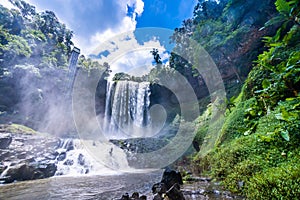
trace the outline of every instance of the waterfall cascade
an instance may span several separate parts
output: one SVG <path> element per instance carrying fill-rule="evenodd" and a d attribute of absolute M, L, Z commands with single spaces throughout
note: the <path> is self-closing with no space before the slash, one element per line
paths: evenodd
<path fill-rule="evenodd" d="M 108 82 L 106 103 L 104 125 L 104 135 L 110 139 L 130 138 L 143 137 L 147 137 L 147 131 L 145 127 L 150 125 L 151 121 L 149 112 L 150 98 L 150 86 L 149 82 L 141 82 L 141 83 L 130 81 L 120 81 L 116 82 Z"/>
<path fill-rule="evenodd" d="M 119 171 L 123 171 L 129 169 L 125 153 L 121 150 L 114 149 L 114 145 L 100 144 L 100 142 L 94 141 L 85 141 L 77 139 L 62 139 L 58 149 L 56 150 L 58 155 L 56 159 L 57 161 L 57 167 L 56 176 L 65 175 L 71 176 L 85 174 L 95 174 L 104 175 L 115 174 Z M 92 149 L 88 146 L 90 145 L 96 148 L 98 147 L 102 149 L 100 151 L 96 149 L 95 151 L 100 152 L 96 155 L 99 157 L 98 160 L 94 157 L 91 156 L 94 155 L 87 151 Z M 99 162 L 100 159 L 103 162 Z"/>
<path fill-rule="evenodd" d="M 143 137 L 147 137 L 147 128 L 151 123 L 149 111 L 150 99 L 150 86 L 149 82 L 118 81 L 119 82 L 108 82 L 107 89 L 104 123 L 103 125 L 104 129 L 103 130 L 106 137 L 110 139 L 132 138 Z M 111 143 L 101 143 L 101 141 L 94 141 L 74 139 L 63 139 L 57 151 L 57 170 L 56 175 L 68 175 L 91 174 L 105 174 L 116 173 L 116 171 L 128 171 L 132 170 L 128 166 L 126 155 L 122 149 L 116 147 Z"/>

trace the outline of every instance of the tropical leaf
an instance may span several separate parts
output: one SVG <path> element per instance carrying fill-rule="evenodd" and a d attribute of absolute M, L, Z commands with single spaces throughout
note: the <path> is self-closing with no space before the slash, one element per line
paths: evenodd
<path fill-rule="evenodd" d="M 281 129 L 280 134 L 283 138 L 284 139 L 287 141 L 290 141 L 289 132 L 286 130 L 282 130 Z"/>
<path fill-rule="evenodd" d="M 282 14 L 286 16 L 288 16 L 290 12 L 291 8 L 289 3 L 285 0 L 278 0 L 275 2 L 276 8 L 281 14 Z"/>

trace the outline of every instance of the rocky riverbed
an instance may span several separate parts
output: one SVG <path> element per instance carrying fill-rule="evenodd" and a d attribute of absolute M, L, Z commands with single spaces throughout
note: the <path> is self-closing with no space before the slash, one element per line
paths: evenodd
<path fill-rule="evenodd" d="M 137 192 L 133 192 L 132 194 L 128 193 L 123 194 L 120 198 L 116 198 L 113 200 L 144 200 L 148 199 L 153 200 L 209 200 L 232 199 L 237 199 L 241 200 L 245 198 L 226 191 L 223 191 L 221 187 L 218 182 L 212 182 L 210 178 L 204 177 L 198 177 L 190 176 L 190 178 L 183 183 L 181 175 L 178 171 L 172 170 L 168 168 L 163 172 L 163 174 L 160 182 L 155 183 L 152 187 L 151 195 L 150 193 L 142 195 Z"/>
<path fill-rule="evenodd" d="M 0 183 L 5 184 L 0 186 L 0 191 L 5 192 L 4 197 L 13 197 L 15 193 L 11 193 L 9 188 L 17 188 L 16 190 L 23 194 L 24 185 L 31 185 L 30 188 L 35 191 L 30 182 L 26 184 L 28 180 L 44 179 L 58 175 L 58 163 L 61 162 L 65 165 L 70 165 L 66 156 L 70 152 L 74 149 L 73 139 L 65 140 L 39 133 L 22 125 L 12 124 L 2 124 L 0 127 Z M 166 169 L 161 177 L 162 172 L 147 172 L 143 175 L 136 174 L 112 175 L 106 178 L 100 178 L 107 184 L 115 182 L 121 177 L 124 184 L 114 191 L 109 191 L 109 187 L 104 189 L 97 183 L 99 180 L 99 176 L 94 175 L 87 177 L 90 182 L 86 185 L 101 187 L 99 188 L 90 188 L 93 192 L 93 197 L 98 197 L 95 199 L 101 199 L 104 194 L 107 195 L 104 199 L 108 199 L 135 200 L 151 199 L 158 200 L 188 200 L 211 199 L 233 199 L 231 198 L 243 199 L 228 192 L 223 192 L 221 187 L 216 183 L 212 183 L 210 178 L 194 177 L 191 173 L 188 178 L 184 178 L 184 184 L 180 173 L 170 169 Z M 153 148 L 158 148 L 164 141 L 157 142 L 156 139 L 144 146 L 147 141 L 142 140 L 138 140 L 139 142 L 129 140 L 121 141 L 110 141 L 130 154 L 137 152 L 152 151 L 151 144 L 156 144 Z M 79 153 L 79 157 L 73 160 L 84 167 L 83 155 Z M 76 189 L 81 191 L 81 188 L 76 188 L 79 180 L 74 178 L 74 185 L 69 184 L 70 188 L 75 191 Z M 129 187 L 128 183 L 134 184 L 134 187 Z M 69 197 L 72 197 L 73 193 L 69 193 Z M 51 179 L 50 183 L 57 179 Z M 44 195 L 36 191 L 38 195 Z M 59 196 L 63 199 L 59 194 L 54 194 Z M 160 182 L 159 181 L 159 176 L 161 176 Z M 43 181 L 40 183 L 48 183 Z M 33 194 L 32 198 L 36 198 Z"/>
<path fill-rule="evenodd" d="M 56 150 L 59 145 L 60 141 L 58 138 L 48 137 L 24 126 L 13 124 L 9 125 L 0 125 L 0 179 L 1 183 L 10 183 L 16 181 L 32 180 L 50 177 L 54 175 L 57 169 L 55 161 L 57 156 Z"/>

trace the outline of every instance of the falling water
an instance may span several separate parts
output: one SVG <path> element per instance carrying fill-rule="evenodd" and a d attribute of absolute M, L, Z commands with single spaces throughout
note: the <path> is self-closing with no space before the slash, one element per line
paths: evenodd
<path fill-rule="evenodd" d="M 104 131 L 106 136 L 111 139 L 122 138 L 126 138 L 143 137 L 147 136 L 147 132 L 145 128 L 151 123 L 149 112 L 150 98 L 150 86 L 149 82 L 141 82 L 141 83 L 130 81 L 119 81 L 113 83 L 109 82 L 108 84 L 106 104 L 105 113 L 105 118 Z"/>
<path fill-rule="evenodd" d="M 104 144 L 97 141 L 85 141 L 78 139 L 61 139 L 60 147 L 56 150 L 57 154 L 56 160 L 57 162 L 57 167 L 56 176 L 64 175 L 73 176 L 85 174 L 102 175 L 115 174 L 121 171 L 125 171 L 129 169 L 125 153 L 121 150 L 115 149 L 113 144 Z M 98 149 L 94 150 L 98 152 L 97 156 L 99 159 L 97 160 L 89 150 L 93 149 L 88 145 L 90 144 L 95 148 L 99 147 L 101 150 L 100 152 Z M 99 162 L 100 159 L 103 162 Z"/>

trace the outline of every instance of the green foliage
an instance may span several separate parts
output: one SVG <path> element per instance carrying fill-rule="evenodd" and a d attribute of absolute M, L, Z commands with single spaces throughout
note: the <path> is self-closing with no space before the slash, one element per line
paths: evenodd
<path fill-rule="evenodd" d="M 212 176 L 221 181 L 225 188 L 245 196 L 249 199 L 297 199 L 300 194 L 299 186 L 300 181 L 299 177 L 300 171 L 299 159 L 300 153 L 299 145 L 300 141 L 300 99 L 299 92 L 300 88 L 299 79 L 300 64 L 299 23 L 299 1 L 290 1 L 276 0 L 276 7 L 279 13 L 276 17 L 266 23 L 266 27 L 276 24 L 279 28 L 273 37 L 263 37 L 267 50 L 260 54 L 242 89 L 241 93 L 236 101 L 236 105 L 230 114 L 226 116 L 225 122 L 221 131 L 221 136 L 218 144 L 213 151 L 208 154 L 204 157 L 198 156 L 193 160 L 200 172 L 207 170 Z M 237 3 L 240 1 L 232 1 L 232 3 Z"/>
<path fill-rule="evenodd" d="M 292 0 L 288 1 L 284 0 L 276 0 L 275 5 L 276 5 L 276 9 L 278 10 L 280 14 L 287 16 L 291 15 L 292 13 L 291 11 L 293 10 L 293 6 L 294 6 L 298 3 L 300 2 L 297 0 Z"/>
<path fill-rule="evenodd" d="M 31 63 L 39 65 L 43 67 L 50 65 L 52 67 L 66 67 L 68 58 L 73 44 L 71 40 L 73 32 L 68 30 L 64 24 L 60 23 L 54 13 L 50 11 L 46 11 L 41 13 L 37 13 L 34 6 L 32 6 L 24 1 L 20 0 L 12 0 L 11 2 L 18 8 L 10 10 L 1 5 L 0 18 L 1 25 L 0 28 L 0 66 L 9 66 L 10 69 L 16 64 L 20 64 L 19 61 L 21 61 L 23 57 L 27 57 L 26 59 L 27 63 Z"/>
<path fill-rule="evenodd" d="M 300 140 L 298 136 L 294 134 L 288 144 L 277 131 L 276 133 L 277 127 L 281 127 L 284 123 L 279 121 L 275 116 L 276 112 L 275 111 L 266 116 L 259 118 L 256 130 L 251 135 L 243 136 L 240 131 L 240 136 L 222 143 L 210 153 L 204 157 L 197 157 L 194 161 L 198 167 L 198 169 L 206 170 L 210 170 L 210 175 L 222 181 L 226 188 L 234 192 L 251 197 L 248 187 L 249 185 L 256 186 L 256 181 L 251 178 L 258 174 L 262 174 L 266 170 L 274 169 L 279 166 L 286 164 L 286 161 L 291 161 L 290 157 L 296 153 L 295 149 L 295 145 L 298 146 Z M 239 129 L 243 128 L 243 124 L 237 124 L 234 130 L 233 128 L 227 125 L 223 126 L 223 132 L 226 128 L 229 135 L 235 135 L 235 129 Z M 299 129 L 294 132 L 295 133 L 299 132 Z M 266 188 L 262 188 L 263 190 L 267 190 Z"/>
<path fill-rule="evenodd" d="M 253 103 L 253 99 L 251 100 L 246 100 L 248 101 L 238 103 L 234 109 L 232 111 L 226 118 L 220 134 L 219 143 L 224 143 L 225 141 L 229 141 L 235 138 L 241 137 L 246 130 L 247 132 L 247 124 L 244 119 L 246 114 L 244 110 L 249 107 L 249 105 Z"/>
<path fill-rule="evenodd" d="M 260 173 L 256 173 L 250 180 L 247 186 L 246 194 L 249 199 L 297 199 L 300 195 L 300 179 L 299 148 L 294 152 L 299 155 L 294 155 L 292 159 L 285 163 L 277 167 L 270 168 Z"/>
<path fill-rule="evenodd" d="M 259 32 L 259 28 L 273 16 L 276 11 L 275 6 L 271 4 L 271 0 L 261 1 L 263 2 L 234 0 L 235 1 L 223 0 L 218 2 L 211 0 L 207 1 L 199 0 L 194 10 L 194 18 L 183 21 L 182 28 L 176 28 L 171 40 L 176 43 L 173 54 L 171 52 L 170 62 L 170 66 L 186 77 L 200 99 L 205 95 L 203 92 L 205 85 L 202 72 L 196 70 L 199 66 L 204 71 L 210 69 L 204 69 L 203 62 L 199 57 L 203 51 L 197 47 L 199 44 L 207 51 L 214 61 L 219 69 L 226 87 L 226 91 L 230 92 L 231 88 L 238 88 L 242 84 L 252 67 L 252 62 L 263 49 L 260 35 L 269 34 L 272 30 L 263 31 Z M 184 55 L 184 57 L 178 56 L 178 51 L 180 55 Z M 196 47 L 192 44 L 197 43 Z"/>
<path fill-rule="evenodd" d="M 5 40 L 4 44 L 0 44 L 0 51 L 3 57 L 4 57 L 7 59 L 14 59 L 19 56 L 23 56 L 28 57 L 31 55 L 32 51 L 27 42 L 24 38 L 17 35 L 12 35 L 2 29 L 1 32 L 2 32 L 1 35 L 4 39 Z"/>
<path fill-rule="evenodd" d="M 194 140 L 198 142 L 200 146 L 202 145 L 205 139 L 205 137 L 208 131 L 210 120 L 211 120 L 212 110 L 211 104 L 209 104 L 203 114 L 200 116 L 195 120 L 197 128 L 196 131 L 196 135 L 194 139 Z"/>
<path fill-rule="evenodd" d="M 68 62 L 72 46 L 72 31 L 68 30 L 66 26 L 59 21 L 53 12 L 45 11 L 40 13 L 36 12 L 34 7 L 24 1 L 18 0 L 10 0 L 16 7 L 10 10 L 0 5 L 0 97 L 0 105 L 1 121 L 7 122 L 11 121 L 28 125 L 35 128 L 40 127 L 40 123 L 51 115 L 48 112 L 50 106 L 56 106 L 58 102 L 65 102 L 64 98 L 66 93 L 66 84 L 69 79 L 67 71 Z"/>
<path fill-rule="evenodd" d="M 131 76 L 130 75 L 123 72 L 119 72 L 121 73 L 116 73 L 113 78 L 113 81 L 127 80 L 131 80 Z"/>
<path fill-rule="evenodd" d="M 278 102 L 287 98 L 297 96 L 299 91 L 300 73 L 300 52 L 299 54 L 300 45 L 295 41 L 300 39 L 300 27 L 296 22 L 294 16 L 299 15 L 290 10 L 299 10 L 299 4 L 294 1 L 276 1 L 276 6 L 280 13 L 280 15 L 285 21 L 273 37 L 264 37 L 264 41 L 269 49 L 258 56 L 257 65 L 250 74 L 246 84 L 244 92 L 246 93 L 247 98 L 254 96 L 257 100 L 262 113 L 266 114 L 277 106 Z M 293 12 L 288 17 L 283 16 L 287 13 L 287 9 L 289 9 L 289 13 Z M 285 133 L 285 138 L 288 138 Z"/>

